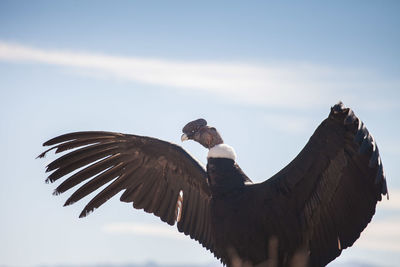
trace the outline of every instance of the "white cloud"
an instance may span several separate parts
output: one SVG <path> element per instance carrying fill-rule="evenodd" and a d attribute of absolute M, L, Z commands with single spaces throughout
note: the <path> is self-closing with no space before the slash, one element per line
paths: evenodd
<path fill-rule="evenodd" d="M 384 219 L 373 219 L 372 221 L 363 232 L 360 238 L 356 241 L 354 246 L 361 249 L 366 249 L 378 251 L 390 251 L 400 253 L 400 217 L 396 216 L 389 216 Z M 191 240 L 183 234 L 178 232 L 175 226 L 170 226 L 162 224 L 126 222 L 115 222 L 104 225 L 102 229 L 105 232 L 111 234 L 134 235 L 148 236 L 160 238 L 166 238 L 178 240 Z M 389 192 L 390 194 L 390 200 L 383 199 L 382 201 L 378 203 L 377 209 L 386 210 L 392 212 L 400 212 L 400 190 L 396 189 Z"/>
<path fill-rule="evenodd" d="M 266 124 L 271 125 L 280 132 L 294 134 L 299 134 L 308 133 L 310 129 L 316 128 L 314 124 L 313 126 L 313 122 L 309 117 L 292 115 L 274 114 L 265 114 L 263 118 Z"/>
<path fill-rule="evenodd" d="M 391 190 L 389 186 L 389 200 L 386 199 L 386 195 L 384 198 L 380 203 L 379 201 L 377 208 L 379 209 L 383 209 L 400 212 L 400 191 L 399 189 L 395 189 Z M 400 228 L 400 223 L 399 225 L 399 230 Z M 399 241 L 400 243 L 400 238 Z"/>
<path fill-rule="evenodd" d="M 189 239 L 183 234 L 178 232 L 175 226 L 173 226 L 143 223 L 121 222 L 116 223 L 110 223 L 103 226 L 102 230 L 107 233 L 114 234 L 138 235 L 147 236 L 162 237 L 166 238 L 182 240 Z"/>
<path fill-rule="evenodd" d="M 390 251 L 400 253 L 400 217 L 390 217 L 384 220 L 378 221 L 374 221 L 370 223 L 361 235 L 360 239 L 355 242 L 355 247 L 377 251 Z"/>
<path fill-rule="evenodd" d="M 239 103 L 276 107 L 285 107 L 306 108 L 312 106 L 328 106 L 339 100 L 355 101 L 362 97 L 364 105 L 370 107 L 387 107 L 388 103 L 371 97 L 371 91 L 400 88 L 398 81 L 386 81 L 369 72 L 338 68 L 298 62 L 281 64 L 276 62 L 262 65 L 233 62 L 187 61 L 179 61 L 134 57 L 126 57 L 87 53 L 39 49 L 0 41 L 0 60 L 16 62 L 30 62 L 55 65 L 75 68 L 84 73 L 92 73 L 106 77 L 162 86 L 209 93 L 222 97 L 227 97 Z"/>
<path fill-rule="evenodd" d="M 366 228 L 362 233 L 359 239 L 355 243 L 355 247 L 363 249 L 367 249 L 375 251 L 388 251 L 400 253 L 400 218 L 398 215 L 400 211 L 400 190 L 396 189 L 389 192 L 391 198 L 387 201 L 386 196 L 382 201 L 378 203 L 377 208 L 379 210 L 386 210 L 392 214 L 380 219 L 375 218 Z"/>

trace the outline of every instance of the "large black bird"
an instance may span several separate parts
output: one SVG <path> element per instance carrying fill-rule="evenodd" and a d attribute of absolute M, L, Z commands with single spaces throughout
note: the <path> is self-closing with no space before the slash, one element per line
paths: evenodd
<path fill-rule="evenodd" d="M 215 128 L 208 126 L 204 119 L 193 120 L 183 128 L 182 140 L 194 140 L 209 149 L 206 169 L 180 146 L 154 138 L 120 133 L 91 131 L 65 134 L 45 142 L 43 146 L 54 146 L 38 156 L 43 158 L 48 151 L 55 149 L 55 153 L 76 149 L 49 163 L 46 172 L 53 171 L 45 181 L 53 182 L 71 173 L 55 190 L 54 194 L 60 194 L 83 182 L 87 181 L 68 198 L 65 205 L 69 205 L 81 199 L 107 183 L 112 182 L 88 203 L 79 216 L 83 217 L 123 190 L 120 200 L 133 203 L 133 207 L 154 214 L 170 225 L 177 223 L 178 230 L 196 240 L 229 267 L 243 262 L 252 265 L 296 266 L 303 260 L 307 266 L 324 266 L 341 254 L 342 250 L 352 245 L 374 215 L 376 205 L 388 192 L 382 164 L 377 145 L 363 123 L 356 117 L 351 109 L 347 108 L 340 102 L 332 107 L 328 118 L 322 122 L 298 156 L 284 168 L 265 182 L 253 184 L 236 163 L 234 150 L 225 143 Z"/>

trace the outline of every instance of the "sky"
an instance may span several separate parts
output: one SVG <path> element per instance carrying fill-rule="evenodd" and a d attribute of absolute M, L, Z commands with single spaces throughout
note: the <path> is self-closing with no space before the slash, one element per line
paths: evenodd
<path fill-rule="evenodd" d="M 376 214 L 357 242 L 329 266 L 352 262 L 370 263 L 379 266 L 396 266 L 400 259 L 400 145 L 398 140 L 400 104 L 400 3 L 396 1 L 305 1 L 294 3 L 267 1 L 11 1 L 0 0 L 0 159 L 2 170 L 0 181 L 0 266 L 18 266 L 140 263 L 181 264 L 188 263 L 218 265 L 218 261 L 197 243 L 161 222 L 158 218 L 120 202 L 117 195 L 85 219 L 77 218 L 88 198 L 68 207 L 61 207 L 69 195 L 52 196 L 55 185 L 45 183 L 45 167 L 55 156 L 51 155 L 39 160 L 34 158 L 43 151 L 41 144 L 52 137 L 68 132 L 86 130 L 103 130 L 151 136 L 180 144 L 181 129 L 189 121 L 202 117 L 218 129 L 226 143 L 234 147 L 238 156 L 237 161 L 247 175 L 257 182 L 264 181 L 282 168 L 296 156 L 322 120 L 326 118 L 332 105 L 341 100 L 363 120 L 378 142 L 388 183 L 390 199 L 378 203 Z M 205 163 L 207 151 L 195 143 L 187 142 L 181 145 L 198 159 Z"/>

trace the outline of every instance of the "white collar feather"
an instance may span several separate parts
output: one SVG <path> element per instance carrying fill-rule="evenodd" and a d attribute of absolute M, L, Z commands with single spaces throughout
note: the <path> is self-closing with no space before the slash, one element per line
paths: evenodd
<path fill-rule="evenodd" d="M 208 153 L 207 158 L 226 158 L 231 159 L 235 161 L 236 159 L 236 154 L 233 148 L 230 146 L 226 144 L 221 144 L 217 145 L 213 146 L 215 147 L 210 148 Z"/>

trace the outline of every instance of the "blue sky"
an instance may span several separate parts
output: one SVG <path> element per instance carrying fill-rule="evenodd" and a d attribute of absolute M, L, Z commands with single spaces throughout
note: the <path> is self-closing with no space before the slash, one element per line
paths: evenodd
<path fill-rule="evenodd" d="M 262 181 L 276 173 L 296 156 L 321 121 L 328 115 L 330 106 L 341 100 L 363 120 L 378 142 L 387 176 L 391 200 L 378 204 L 376 216 L 353 247 L 345 251 L 337 262 L 359 261 L 377 263 L 381 266 L 395 266 L 400 259 L 400 189 L 399 174 L 400 146 L 398 141 L 400 105 L 400 17 L 400 4 L 396 1 L 351 1 L 286 3 L 265 1 L 244 2 L 234 1 L 162 1 L 156 2 L 114 1 L 0 1 L 0 139 L 2 170 L 0 181 L 0 208 L 2 215 L 0 222 L 0 265 L 23 266 L 70 264 L 145 262 L 150 260 L 162 263 L 217 263 L 210 254 L 195 242 L 179 235 L 155 217 L 113 199 L 85 219 L 77 219 L 86 199 L 70 207 L 61 208 L 68 194 L 55 197 L 51 195 L 55 185 L 45 185 L 44 165 L 55 157 L 48 156 L 45 160 L 33 160 L 42 151 L 41 142 L 65 132 L 84 130 L 105 130 L 153 136 L 180 144 L 181 127 L 188 121 L 202 117 L 219 130 L 227 143 L 235 148 L 240 166 L 254 181 Z M 197 144 L 185 142 L 184 147 L 204 163 L 207 152 Z"/>

